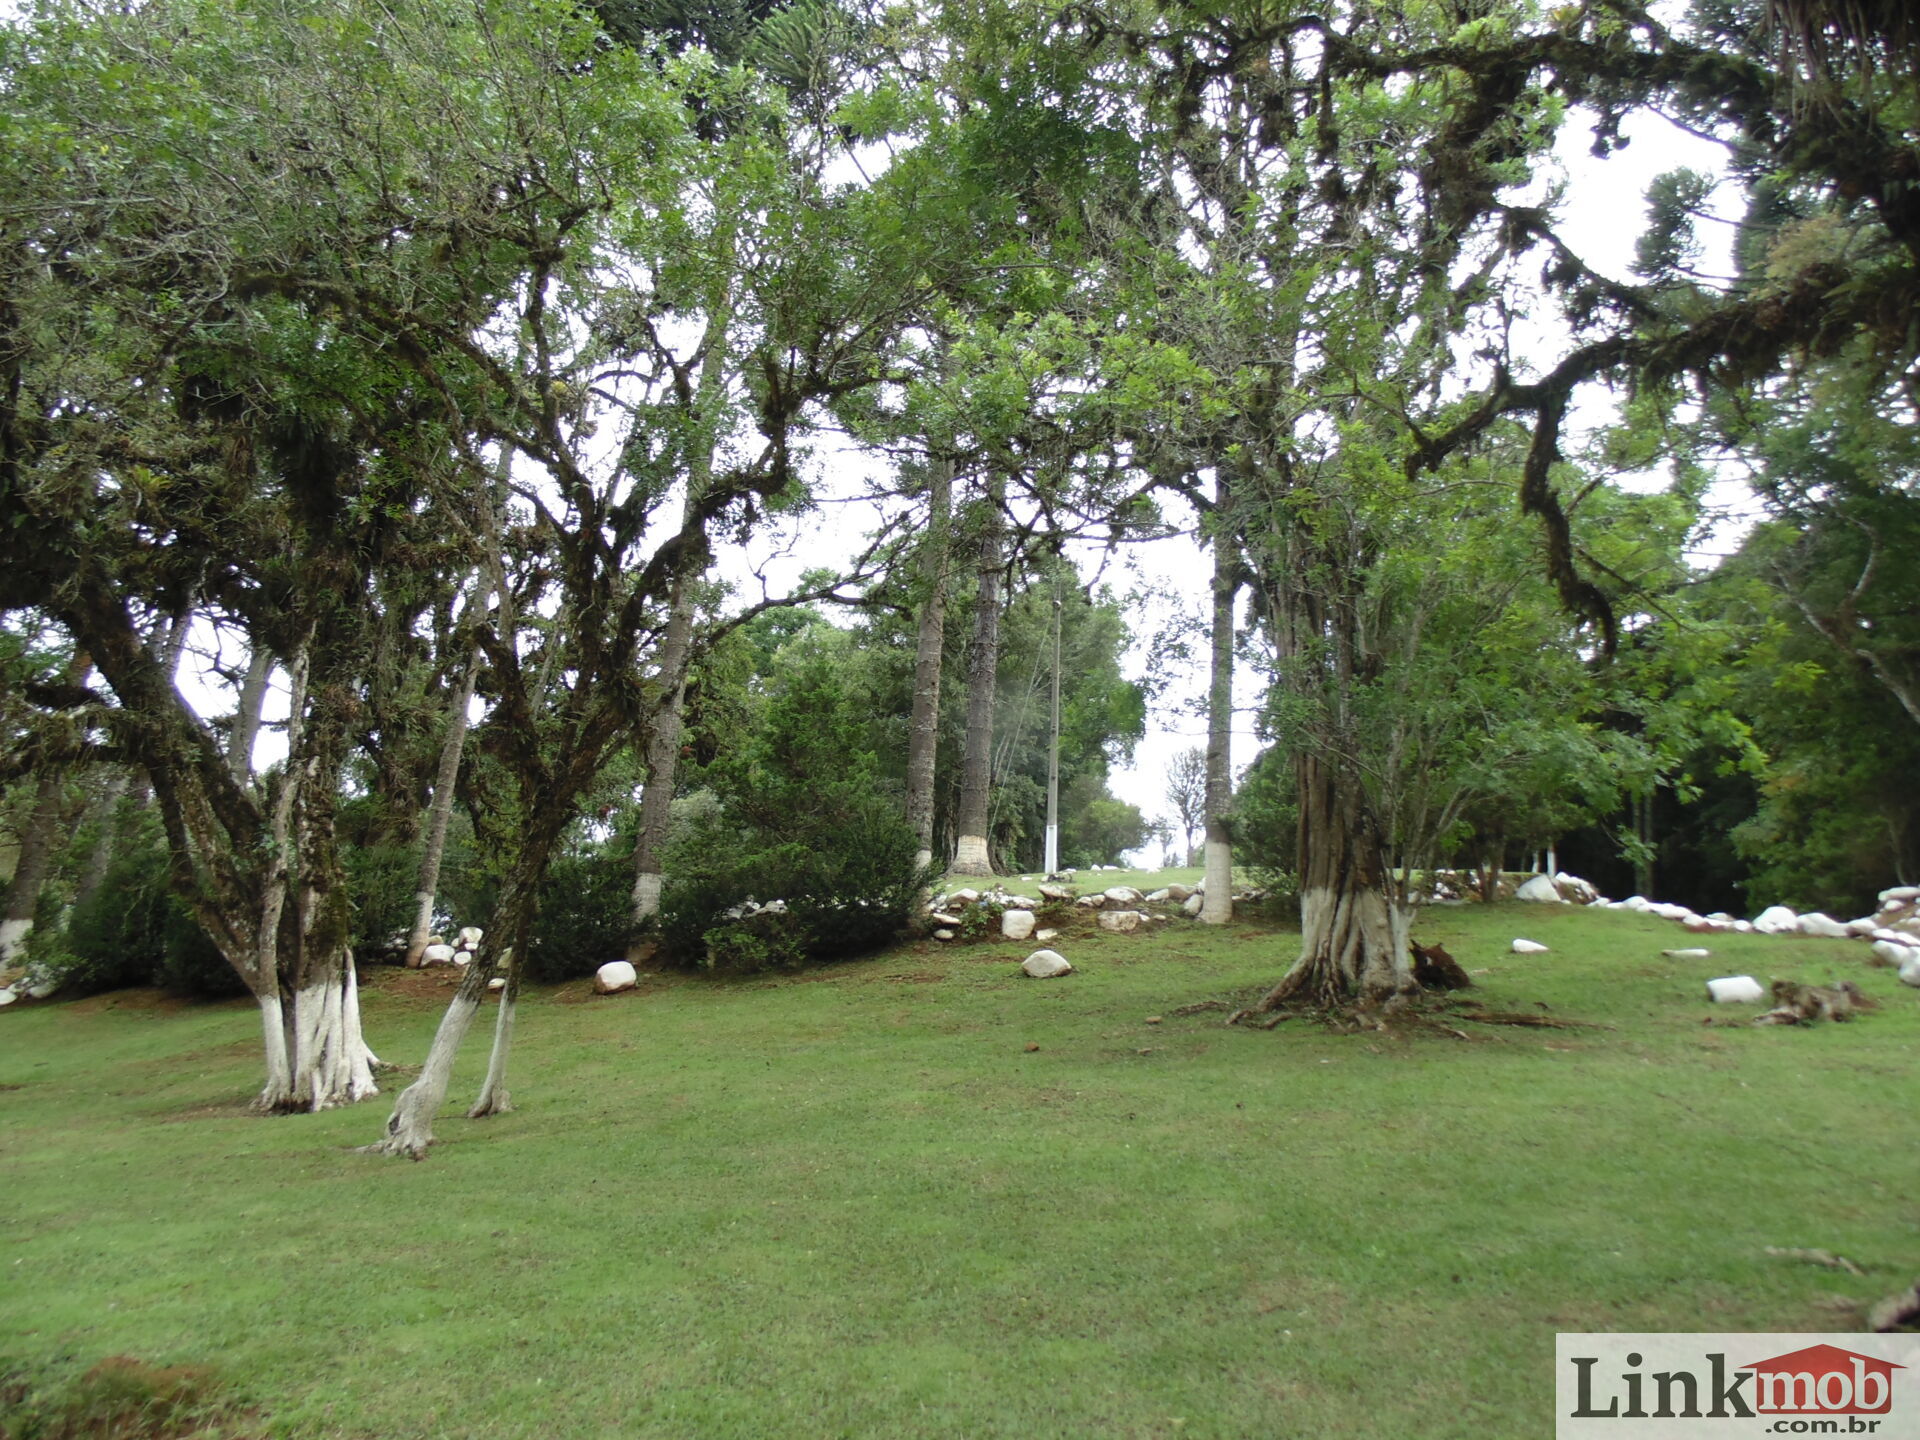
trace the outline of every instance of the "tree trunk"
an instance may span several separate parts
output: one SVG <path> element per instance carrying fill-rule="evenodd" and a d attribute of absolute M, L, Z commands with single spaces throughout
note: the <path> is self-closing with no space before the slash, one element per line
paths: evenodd
<path fill-rule="evenodd" d="M 490 1060 L 487 1081 L 472 1114 L 495 1113 L 506 1105 L 505 1067 L 512 1028 L 513 995 L 517 1000 L 517 978 L 537 900 L 538 884 L 569 815 L 562 807 L 535 813 L 498 898 L 478 955 L 468 966 L 440 1024 L 418 1078 L 398 1096 L 383 1139 L 366 1148 L 371 1153 L 422 1160 L 433 1142 L 433 1122 L 446 1097 L 454 1060 L 487 991 L 487 984 L 505 961 L 509 984 L 502 994 L 503 1015 L 497 1025 L 495 1051 Z"/>
<path fill-rule="evenodd" d="M 1204 810 L 1205 839 L 1203 904 L 1199 919 L 1207 924 L 1224 924 L 1233 917 L 1232 851 L 1228 819 L 1232 800 L 1231 731 L 1233 716 L 1234 628 L 1238 580 L 1234 549 L 1222 515 L 1229 497 L 1225 477 L 1217 481 L 1216 500 L 1218 523 L 1213 537 L 1214 571 L 1212 594 L 1211 649 Z"/>
<path fill-rule="evenodd" d="M 1298 835 L 1301 868 L 1302 954 L 1259 1006 L 1267 1011 L 1288 1004 L 1328 1007 L 1381 999 L 1412 987 L 1408 949 L 1411 915 L 1390 900 L 1384 847 L 1357 776 L 1339 773 L 1332 764 L 1310 753 L 1296 759 L 1300 812 Z"/>
<path fill-rule="evenodd" d="M 0 915 L 0 972 L 18 963 L 35 923 L 38 903 L 53 857 L 66 831 L 65 770 L 55 767 L 40 775 L 27 829 L 21 837 L 14 873 L 8 889 L 4 915 Z M 63 676 L 70 687 L 83 684 L 92 666 L 84 652 L 75 653 Z"/>
<path fill-rule="evenodd" d="M 992 753 L 1000 620 L 1000 586 L 1003 563 L 1003 531 L 1000 507 L 1004 492 L 1004 478 L 996 475 L 989 481 L 979 551 L 979 578 L 974 629 L 969 654 L 967 711 L 962 780 L 957 819 L 958 837 L 951 873 L 982 876 L 994 875 L 989 849 Z"/>
<path fill-rule="evenodd" d="M 94 842 L 76 889 L 74 904 L 76 909 L 92 900 L 103 884 L 111 864 L 117 843 L 120 805 L 129 785 L 128 771 L 116 768 L 109 773 L 94 803 L 98 821 Z"/>
<path fill-rule="evenodd" d="M 910 720 L 905 807 L 907 821 L 919 840 L 918 862 L 923 868 L 932 863 L 933 847 L 935 777 L 943 667 L 944 626 L 949 579 L 951 490 L 954 466 L 950 456 L 935 453 L 931 458 L 929 476 L 929 517 L 921 557 L 924 594 L 919 615 L 914 686 Z"/>
<path fill-rule="evenodd" d="M 266 646 L 255 642 L 241 687 L 228 745 L 228 760 L 236 781 L 244 785 L 251 777 L 254 745 L 260 726 L 264 699 L 275 658 Z"/>
<path fill-rule="evenodd" d="M 1653 798 L 1650 792 L 1634 798 L 1633 805 L 1636 835 L 1642 845 L 1634 866 L 1636 890 L 1639 894 L 1649 899 L 1653 898 L 1655 884 Z"/>
<path fill-rule="evenodd" d="M 659 653 L 658 672 L 662 684 L 671 687 L 656 716 L 647 744 L 647 777 L 642 794 L 635 851 L 631 915 L 635 929 L 658 914 L 664 879 L 660 853 L 668 837 L 682 732 L 682 714 L 685 697 L 685 667 L 695 613 L 692 587 L 684 578 L 675 582 L 670 596 L 668 622 Z M 637 940 L 628 952 L 631 961 L 640 944 Z"/>
<path fill-rule="evenodd" d="M 513 1037 L 521 970 L 518 958 L 525 947 L 516 944 L 505 952 L 505 985 L 499 993 L 495 1032 L 487 1070 L 482 1086 L 467 1117 L 473 1119 L 510 1112 L 513 1108 L 506 1080 Z"/>
<path fill-rule="evenodd" d="M 431 932 L 437 887 L 469 722 L 469 713 L 480 663 L 480 655 L 471 652 L 450 704 L 430 809 L 415 898 L 416 912 L 404 961 L 408 967 L 419 967 Z"/>

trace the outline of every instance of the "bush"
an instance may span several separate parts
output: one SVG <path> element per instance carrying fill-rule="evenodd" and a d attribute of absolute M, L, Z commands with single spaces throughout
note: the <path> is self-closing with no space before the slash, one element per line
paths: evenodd
<path fill-rule="evenodd" d="M 522 971 L 530 981 L 549 983 L 591 975 L 604 962 L 623 957 L 632 934 L 632 859 L 630 845 L 612 841 L 556 856 L 543 882 Z"/>
<path fill-rule="evenodd" d="M 724 812 L 699 817 L 667 848 L 659 930 L 671 956 L 681 963 L 737 973 L 796 966 L 885 946 L 907 924 L 917 897 L 933 876 L 916 864 L 918 844 L 891 797 L 844 782 L 818 786 L 813 813 L 793 813 L 777 835 L 765 827 L 737 822 Z M 769 899 L 783 902 L 786 911 L 745 915 L 730 913 Z"/>
<path fill-rule="evenodd" d="M 156 827 L 149 821 L 123 838 L 98 892 L 72 910 L 64 945 L 71 959 L 61 978 L 63 989 L 82 995 L 133 986 L 160 985 L 176 993 L 208 997 L 227 997 L 246 993 L 245 985 L 170 889 L 168 853 Z"/>

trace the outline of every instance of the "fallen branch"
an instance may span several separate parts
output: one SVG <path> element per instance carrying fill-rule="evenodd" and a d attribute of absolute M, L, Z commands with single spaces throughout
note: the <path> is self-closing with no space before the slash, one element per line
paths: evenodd
<path fill-rule="evenodd" d="M 1613 1028 L 1586 1022 L 1569 1020 L 1547 1015 L 1521 1012 L 1481 1011 L 1455 1011 L 1453 1018 L 1480 1023 L 1531 1028 L 1564 1029 L 1579 1029 L 1583 1028 L 1606 1029 Z"/>

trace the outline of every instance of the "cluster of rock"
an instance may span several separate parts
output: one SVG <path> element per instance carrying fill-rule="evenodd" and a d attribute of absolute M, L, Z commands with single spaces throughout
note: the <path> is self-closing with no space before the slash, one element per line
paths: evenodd
<path fill-rule="evenodd" d="M 42 972 L 30 966 L 8 978 L 5 984 L 0 986 L 0 1008 L 11 1005 L 22 999 L 40 1000 L 50 998 L 59 988 L 59 979 L 50 973 Z"/>
<path fill-rule="evenodd" d="M 1806 936 L 1815 938 L 1860 940 L 1870 945 L 1874 963 L 1897 969 L 1902 982 L 1920 988 L 1920 886 L 1902 886 L 1880 892 L 1876 914 L 1842 922 L 1819 912 L 1801 915 L 1782 905 L 1770 906 L 1750 921 L 1719 912 L 1701 916 L 1682 905 L 1649 901 L 1639 895 L 1620 902 L 1603 902 L 1612 907 L 1675 921 L 1692 934 L 1727 933 Z"/>
<path fill-rule="evenodd" d="M 1559 871 L 1551 877 L 1544 874 L 1536 874 L 1517 887 L 1513 893 L 1516 900 L 1538 903 L 1561 903 L 1581 905 L 1608 904 L 1595 886 L 1585 879 Z"/>
<path fill-rule="evenodd" d="M 1163 923 L 1179 915 L 1197 919 L 1204 905 L 1205 880 L 1190 886 L 1174 883 L 1147 893 L 1130 886 L 1116 886 L 1083 895 L 1062 880 L 1074 872 L 1063 872 L 1036 885 L 1038 897 L 1015 893 L 998 884 L 986 891 L 963 887 L 934 897 L 928 917 L 934 939 L 945 942 L 957 939 L 971 916 L 979 916 L 985 930 L 997 930 L 1001 937 L 1012 940 L 1035 939 L 1043 943 L 1055 937 L 1056 930 L 1039 927 L 1038 912 L 1046 905 L 1070 905 L 1093 912 L 1100 928 L 1117 933 L 1131 933 L 1154 923 Z M 1236 888 L 1234 900 L 1251 902 L 1266 898 L 1266 891 L 1254 888 Z"/>
<path fill-rule="evenodd" d="M 454 943 L 448 944 L 443 935 L 431 935 L 421 957 L 421 967 L 442 966 L 463 966 L 471 963 L 474 953 L 484 937 L 484 931 L 480 927 L 467 926 L 456 931 Z M 400 948 L 404 949 L 405 942 L 402 936 Z"/>

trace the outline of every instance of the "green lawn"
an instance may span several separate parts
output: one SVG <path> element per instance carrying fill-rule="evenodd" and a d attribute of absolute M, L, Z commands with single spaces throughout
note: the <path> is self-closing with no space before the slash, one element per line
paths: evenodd
<path fill-rule="evenodd" d="M 1549 1435 L 1555 1330 L 1849 1330 L 1863 1305 L 1920 1275 L 1914 1194 L 1920 998 L 1846 942 L 1714 936 L 1712 960 L 1666 960 L 1679 927 L 1628 914 L 1510 905 L 1429 910 L 1415 930 L 1478 970 L 1488 1006 L 1589 1020 L 1606 1029 L 1536 1030 L 1461 1025 L 1473 1039 L 1333 1034 L 1297 1021 L 1265 1034 L 1171 1012 L 1195 1000 L 1242 997 L 1281 972 L 1291 937 L 1250 925 L 1061 940 L 1078 973 L 1045 983 L 1016 976 L 1025 945 L 919 946 L 802 977 L 732 983 L 654 978 L 640 992 L 594 999 L 580 983 L 529 995 L 520 1022 L 515 1114 L 479 1123 L 449 1113 L 431 1159 L 414 1165 L 351 1153 L 380 1130 L 384 1105 L 268 1121 L 239 1112 L 258 1065 L 249 1008 L 159 1006 L 140 994 L 0 1012 L 0 1360 L 53 1386 L 109 1355 L 214 1366 L 266 1433 L 363 1437 L 1206 1436 L 1512 1437 Z M 1884 1006 L 1852 1026 L 1710 1028 L 1702 979 L 1733 972 L 1858 980 Z M 368 1035 L 387 1058 L 420 1060 L 440 1005 L 396 992 L 391 972 L 370 982 Z M 1819 1247 L 1851 1258 L 1863 1277 L 1766 1256 L 1765 1247 Z M 455 1086 L 461 1104 L 479 1083 L 485 1044 L 477 1032 Z M 1552 945 L 1545 957 L 1506 954 L 1515 934 Z"/>

